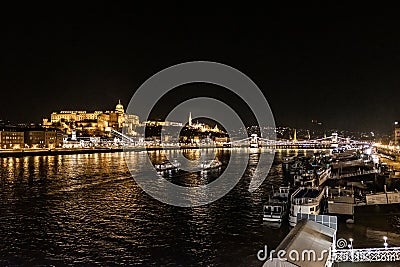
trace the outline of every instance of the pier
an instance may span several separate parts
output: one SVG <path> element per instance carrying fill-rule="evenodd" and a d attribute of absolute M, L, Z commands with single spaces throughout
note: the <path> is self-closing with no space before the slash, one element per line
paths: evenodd
<path fill-rule="evenodd" d="M 400 261 L 400 247 L 388 247 L 386 248 L 375 248 L 353 249 L 354 248 L 346 249 L 338 249 L 332 250 L 332 260 L 337 263 L 346 262 L 362 263 L 373 262 L 389 262 Z"/>
<path fill-rule="evenodd" d="M 397 146 L 397 150 L 395 147 L 380 145 L 379 144 L 374 146 L 377 148 L 377 152 L 385 155 L 390 157 L 394 160 L 400 161 L 400 151 Z"/>
<path fill-rule="evenodd" d="M 336 241 L 336 234 L 337 230 L 336 217 L 330 216 L 324 216 L 325 219 L 332 219 L 332 224 L 328 226 L 325 222 L 317 222 L 316 218 L 310 220 L 308 219 L 301 219 L 293 229 L 289 233 L 274 251 L 276 252 L 264 263 L 263 267 L 278 267 L 282 266 L 293 267 L 297 266 L 306 267 L 329 267 L 333 265 L 332 256 L 332 252 L 334 244 Z M 319 215 L 317 219 L 322 219 L 323 215 Z"/>
<path fill-rule="evenodd" d="M 371 169 L 373 170 L 358 170 L 354 172 L 346 173 L 336 173 L 331 175 L 330 179 L 337 179 L 335 180 L 341 179 L 355 177 L 363 175 L 374 174 L 380 173 L 379 172 L 379 170 L 375 169 Z"/>
<path fill-rule="evenodd" d="M 384 236 L 385 244 L 383 248 L 353 248 L 352 239 L 350 240 L 349 244 L 346 248 L 340 247 L 341 241 L 347 242 L 344 240 L 337 240 L 337 220 L 336 216 L 299 214 L 298 217 L 299 222 L 289 233 L 273 252 L 268 260 L 267 259 L 262 267 L 329 267 L 333 266 L 337 263 L 349 262 L 350 263 L 393 262 L 400 261 L 400 247 L 389 247 Z"/>

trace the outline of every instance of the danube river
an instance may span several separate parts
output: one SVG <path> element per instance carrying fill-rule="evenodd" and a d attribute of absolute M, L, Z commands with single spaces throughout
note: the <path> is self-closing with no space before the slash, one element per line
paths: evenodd
<path fill-rule="evenodd" d="M 289 154 L 306 154 L 305 150 L 277 152 L 273 165 L 267 178 L 259 189 L 252 193 L 248 191 L 250 176 L 258 161 L 259 155 L 257 149 L 250 157 L 246 172 L 235 188 L 222 198 L 209 205 L 192 208 L 184 208 L 172 206 L 159 202 L 148 195 L 136 184 L 125 164 L 123 152 L 115 153 L 48 156 L 38 156 L 0 159 L 0 266 L 7 265 L 27 266 L 36 265 L 141 265 L 176 266 L 262 266 L 256 255 L 266 245 L 273 250 L 290 230 L 286 223 L 279 229 L 271 229 L 262 223 L 262 206 L 272 191 L 272 186 L 278 187 L 282 182 L 281 158 Z M 362 222 L 349 226 L 342 224 L 337 237 L 353 237 L 355 241 L 354 246 L 382 246 L 382 235 L 388 235 L 390 245 L 400 245 L 400 217 L 372 217 L 372 223 Z M 206 174 L 193 173 L 180 176 L 179 180 L 190 185 L 195 184 L 206 175 L 212 180 L 216 173 Z M 125 156 L 141 167 L 147 156 L 146 152 L 128 152 Z M 230 149 L 218 151 L 219 158 L 224 162 L 229 158 Z M 151 156 L 157 160 L 160 151 L 151 151 Z M 247 149 L 239 149 L 238 153 L 248 153 Z M 194 150 L 190 152 L 195 156 L 198 151 Z"/>

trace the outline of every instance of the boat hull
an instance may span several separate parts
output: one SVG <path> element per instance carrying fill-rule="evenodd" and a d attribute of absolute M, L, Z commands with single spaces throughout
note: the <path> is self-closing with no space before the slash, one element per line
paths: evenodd
<path fill-rule="evenodd" d="M 263 217 L 263 221 L 265 222 L 280 223 L 283 221 L 283 218 L 281 217 L 274 218 L 270 217 Z"/>
<path fill-rule="evenodd" d="M 292 227 L 296 226 L 297 222 L 297 216 L 295 216 L 289 215 L 289 225 Z"/>

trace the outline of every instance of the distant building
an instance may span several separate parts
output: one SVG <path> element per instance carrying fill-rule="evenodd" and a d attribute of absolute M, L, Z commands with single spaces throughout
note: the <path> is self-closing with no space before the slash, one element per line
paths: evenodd
<path fill-rule="evenodd" d="M 28 147 L 33 148 L 52 148 L 61 147 L 62 145 L 62 134 L 56 130 L 45 129 L 41 128 L 34 128 L 32 129 L 25 129 L 24 135 L 25 143 Z"/>
<path fill-rule="evenodd" d="M 92 113 L 88 113 L 85 111 L 60 111 L 59 113 L 55 112 L 54 111 L 51 115 L 51 123 L 64 122 L 72 122 L 88 120 L 96 120 L 98 115 L 104 113 L 101 111 L 95 111 Z"/>
<path fill-rule="evenodd" d="M 134 135 L 135 131 L 135 127 L 139 125 L 139 117 L 135 115 L 125 114 L 124 108 L 120 101 L 118 103 L 113 111 L 100 111 L 88 112 L 84 110 L 74 111 L 67 111 L 53 112 L 51 115 L 50 122 L 47 118 L 43 119 L 43 127 L 55 127 L 68 134 L 72 134 L 72 131 L 75 130 L 81 134 L 88 136 L 110 134 L 111 130 L 121 131 L 125 126 L 127 129 L 127 133 Z"/>
<path fill-rule="evenodd" d="M 14 127 L 4 127 L 0 129 L 0 147 L 3 149 L 19 149 L 24 148 L 24 133 L 21 129 Z"/>
<path fill-rule="evenodd" d="M 140 123 L 139 121 L 139 117 L 136 115 L 129 114 L 125 114 L 124 117 L 123 126 L 126 130 L 126 134 L 131 135 L 137 135 L 136 128 Z"/>
<path fill-rule="evenodd" d="M 158 126 L 167 127 L 171 126 L 178 127 L 183 127 L 183 123 L 179 122 L 167 121 L 146 121 L 145 124 L 145 126 Z"/>
<path fill-rule="evenodd" d="M 190 111 L 189 116 L 188 123 L 187 127 L 192 129 L 196 129 L 197 131 L 204 132 L 205 132 L 224 133 L 225 132 L 219 129 L 217 124 L 216 123 L 214 127 L 211 127 L 208 125 L 204 123 L 200 123 L 198 122 L 194 123 L 192 120 L 192 115 Z"/>
<path fill-rule="evenodd" d="M 400 145 L 400 121 L 396 121 L 394 125 L 394 144 L 396 145 Z"/>

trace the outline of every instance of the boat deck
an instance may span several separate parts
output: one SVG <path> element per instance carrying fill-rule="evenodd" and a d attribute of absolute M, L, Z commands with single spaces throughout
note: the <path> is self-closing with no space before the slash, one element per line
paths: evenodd
<path fill-rule="evenodd" d="M 317 198 L 320 193 L 321 192 L 317 189 L 307 188 L 303 188 L 305 189 L 301 189 L 294 197 L 295 198 Z"/>

